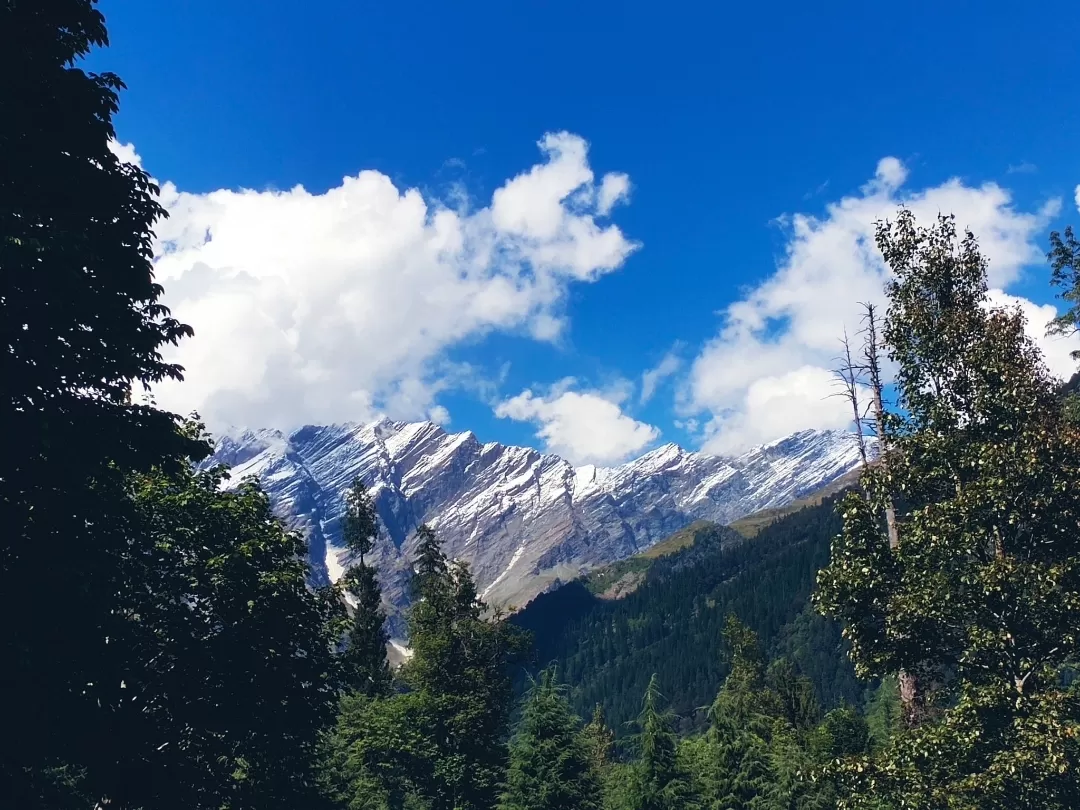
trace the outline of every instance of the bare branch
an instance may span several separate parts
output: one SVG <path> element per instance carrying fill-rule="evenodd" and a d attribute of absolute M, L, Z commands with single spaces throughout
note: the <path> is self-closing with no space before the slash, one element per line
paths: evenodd
<path fill-rule="evenodd" d="M 861 460 L 864 470 L 869 464 L 863 428 L 863 419 L 860 413 L 858 393 L 863 379 L 864 369 L 853 362 L 849 338 L 845 327 L 842 343 L 843 353 L 838 360 L 838 366 L 833 372 L 835 383 L 841 390 L 832 396 L 842 396 L 850 402 L 853 412 L 855 433 L 857 437 Z"/>

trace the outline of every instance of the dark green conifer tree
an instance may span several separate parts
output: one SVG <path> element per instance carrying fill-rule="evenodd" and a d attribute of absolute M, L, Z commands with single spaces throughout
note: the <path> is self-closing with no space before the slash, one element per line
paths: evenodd
<path fill-rule="evenodd" d="M 674 730 L 673 716 L 662 707 L 663 700 L 655 674 L 650 679 L 643 700 L 642 709 L 637 719 L 639 732 L 636 739 L 638 747 L 638 759 L 629 770 L 625 783 L 612 793 L 610 805 L 621 810 L 680 810 L 692 805 L 690 782 L 677 760 L 677 738 Z"/>
<path fill-rule="evenodd" d="M 327 742 L 323 776 L 330 796 L 358 808 L 401 807 L 410 802 L 431 810 L 487 810 L 494 806 L 506 768 L 508 725 L 512 697 L 509 665 L 525 651 L 526 636 L 497 616 L 487 619 L 467 566 L 448 562 L 433 531 L 423 526 L 418 530 L 413 602 L 409 615 L 409 638 L 412 655 L 399 671 L 403 692 L 372 700 L 351 697 L 344 700 L 338 722 Z"/>
<path fill-rule="evenodd" d="M 709 799 L 715 806 L 737 810 L 747 810 L 761 804 L 775 779 L 770 762 L 770 749 L 777 719 L 781 717 L 785 708 L 779 696 L 766 686 L 764 657 L 756 635 L 733 615 L 727 618 L 723 639 L 730 656 L 730 672 L 708 713 L 711 726 L 708 736 L 713 753 L 712 767 L 705 777 L 705 787 Z"/>
<path fill-rule="evenodd" d="M 552 668 L 543 672 L 524 698 L 521 718 L 509 749 L 509 763 L 505 789 L 499 804 L 500 810 L 598 810 L 602 802 L 601 789 L 585 738 L 581 734 L 581 721 L 572 711 Z"/>
<path fill-rule="evenodd" d="M 590 722 L 582 728 L 581 735 L 587 750 L 592 769 L 597 778 L 603 780 L 608 768 L 614 744 L 614 734 L 607 724 L 605 715 L 602 705 L 598 703 L 594 708 Z"/>
<path fill-rule="evenodd" d="M 343 667 L 346 686 L 352 692 L 372 696 L 386 694 L 390 688 L 391 678 L 386 652 L 388 637 L 385 628 L 386 615 L 383 609 L 376 570 L 364 557 L 372 551 L 378 532 L 378 524 L 374 504 L 360 480 L 355 479 L 348 493 L 342 531 L 346 548 L 360 557 L 341 579 L 345 592 L 351 598 L 353 613 L 347 635 L 347 642 L 343 657 Z"/>

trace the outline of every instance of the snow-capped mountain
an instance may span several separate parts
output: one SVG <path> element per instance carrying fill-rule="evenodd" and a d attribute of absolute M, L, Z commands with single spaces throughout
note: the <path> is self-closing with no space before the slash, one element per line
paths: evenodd
<path fill-rule="evenodd" d="M 424 521 L 436 529 L 450 557 L 468 561 L 484 599 L 495 605 L 520 606 L 555 582 L 639 552 L 696 519 L 726 523 L 759 510 L 783 505 L 826 485 L 853 469 L 860 458 L 853 436 L 837 432 L 805 431 L 730 458 L 688 452 L 671 443 L 618 467 L 574 467 L 564 459 L 527 448 L 479 442 L 472 432 L 449 434 L 433 423 L 384 422 L 303 427 L 288 435 L 274 430 L 238 430 L 222 436 L 209 463 L 228 465 L 234 480 L 257 475 L 279 515 L 306 534 L 315 577 L 322 582 L 336 580 L 351 562 L 339 539 L 344 492 L 356 475 L 362 479 L 374 498 L 382 526 L 374 556 L 391 613 L 391 631 L 401 635 L 400 609 L 406 602 L 414 530 Z"/>

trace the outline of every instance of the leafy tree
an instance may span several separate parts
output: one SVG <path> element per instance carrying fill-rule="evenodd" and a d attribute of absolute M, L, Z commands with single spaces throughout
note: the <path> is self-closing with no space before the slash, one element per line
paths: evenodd
<path fill-rule="evenodd" d="M 1048 334 L 1065 336 L 1080 333 L 1080 242 L 1075 238 L 1072 227 L 1066 227 L 1063 236 L 1056 231 L 1050 234 L 1051 249 L 1047 255 L 1052 269 L 1051 284 L 1062 289 L 1058 296 L 1067 304 L 1066 311 L 1051 321 L 1047 328 Z M 1064 412 L 1067 419 L 1075 424 L 1080 424 L 1080 371 L 1064 387 Z M 1080 360 L 1080 350 L 1072 352 L 1073 359 Z"/>
<path fill-rule="evenodd" d="M 509 765 L 504 793 L 498 806 L 503 810 L 592 810 L 601 806 L 600 783 L 585 740 L 580 733 L 580 720 L 572 711 L 561 686 L 557 683 L 554 668 L 543 672 L 524 700 L 521 719 L 509 749 Z"/>
<path fill-rule="evenodd" d="M 119 560 L 141 541 L 128 530 L 139 518 L 130 497 L 128 473 L 179 469 L 186 457 L 204 458 L 208 445 L 179 432 L 175 416 L 134 401 L 137 387 L 181 377 L 181 369 L 162 360 L 161 349 L 192 333 L 160 304 L 161 287 L 154 282 L 151 244 L 153 223 L 164 214 L 148 174 L 122 161 L 109 149 L 122 81 L 116 75 L 85 73 L 76 63 L 108 40 L 103 18 L 90 0 L 11 1 L 0 6 L 0 67 L 8 78 L 0 87 L 0 331 L 2 335 L 0 417 L 7 438 L 0 459 L 0 522 L 7 532 L 0 554 L 0 612 L 11 619 L 0 626 L 0 688 L 10 697 L 0 717 L 0 794 L 19 807 L 55 806 L 42 785 L 64 788 L 77 773 L 86 796 L 96 799 L 128 789 L 128 775 L 117 770 L 112 743 L 117 713 L 123 714 L 132 694 L 117 676 L 129 654 L 118 642 L 126 631 L 116 601 Z"/>
<path fill-rule="evenodd" d="M 355 479 L 346 498 L 346 510 L 343 520 L 343 538 L 347 548 L 360 557 L 342 578 L 344 589 L 354 608 L 343 659 L 346 685 L 350 690 L 371 696 L 385 694 L 390 689 L 391 679 L 386 653 L 388 635 L 385 629 L 386 615 L 381 603 L 381 594 L 375 568 L 364 559 L 372 549 L 379 529 L 374 505 L 360 480 Z"/>
<path fill-rule="evenodd" d="M 881 223 L 876 240 L 894 276 L 887 289 L 890 304 L 882 332 L 887 355 L 897 369 L 898 408 L 885 419 L 885 462 L 865 470 L 861 489 L 842 500 L 843 532 L 834 540 L 831 563 L 820 576 L 817 600 L 824 613 L 843 620 L 857 671 L 864 676 L 908 675 L 900 684 L 907 726 L 876 757 L 850 763 L 842 771 L 850 781 L 844 807 L 894 806 L 937 808 L 1066 808 L 1080 801 L 1077 767 L 1080 762 L 1080 709 L 1076 690 L 1063 686 L 1058 672 L 1078 655 L 1075 613 L 1080 604 L 1080 535 L 1075 531 L 1080 515 L 1080 434 L 1057 407 L 1057 383 L 1047 371 L 1018 311 L 991 307 L 987 299 L 986 263 L 972 234 L 958 240 L 952 218 L 943 216 L 930 228 L 918 228 L 911 213 L 903 210 L 895 223 Z M 897 541 L 892 549 L 883 530 L 886 503 L 897 502 Z"/>
<path fill-rule="evenodd" d="M 1047 256 L 1052 268 L 1051 284 L 1061 289 L 1058 297 L 1066 303 L 1066 311 L 1052 320 L 1048 326 L 1048 334 L 1071 335 L 1080 332 L 1080 245 L 1071 226 L 1065 229 L 1063 235 L 1055 231 L 1050 234 L 1051 249 Z M 1073 359 L 1080 360 L 1080 349 L 1072 353 Z"/>
<path fill-rule="evenodd" d="M 114 710 L 114 736 L 108 745 L 131 790 L 117 789 L 109 795 L 115 805 L 187 808 L 287 808 L 315 806 L 314 764 L 319 733 L 333 719 L 338 689 L 334 651 L 340 608 L 330 593 L 309 590 L 303 538 L 285 530 L 273 516 L 268 498 L 251 479 L 231 491 L 221 489 L 226 475 L 221 468 L 199 470 L 189 464 L 174 473 L 153 472 L 134 479 L 134 495 L 138 513 L 137 536 L 147 541 L 123 557 L 119 611 L 126 627 L 116 640 L 125 652 L 123 668 L 115 673 L 129 698 Z M 201 435 L 197 425 L 188 428 L 194 436 Z"/>

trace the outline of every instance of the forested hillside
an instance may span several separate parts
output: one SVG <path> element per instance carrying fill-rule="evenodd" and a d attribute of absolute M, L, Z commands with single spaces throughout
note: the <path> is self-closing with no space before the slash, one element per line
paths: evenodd
<path fill-rule="evenodd" d="M 696 528 L 692 545 L 653 560 L 637 558 L 611 567 L 617 572 L 642 567 L 645 580 L 630 594 L 617 600 L 597 598 L 592 582 L 611 578 L 605 570 L 538 597 L 512 620 L 535 635 L 535 662 L 541 666 L 555 663 L 576 710 L 584 715 L 600 703 L 618 733 L 639 712 L 641 696 L 654 672 L 684 730 L 700 726 L 705 720 L 702 708 L 710 703 L 730 668 L 722 653 L 721 639 L 726 617 L 733 612 L 759 635 L 768 657 L 788 656 L 811 680 L 822 702 L 830 708 L 845 701 L 861 705 L 867 685 L 856 679 L 841 638 L 839 625 L 814 614 L 809 602 L 817 571 L 827 562 L 830 542 L 840 529 L 835 496 L 769 524 L 749 541 L 730 528 L 712 525 Z"/>
<path fill-rule="evenodd" d="M 255 479 L 228 489 L 223 467 L 199 465 L 215 448 L 200 421 L 164 411 L 140 393 L 184 376 L 161 352 L 193 333 L 164 307 L 154 274 L 153 229 L 165 213 L 152 177 L 111 149 L 122 80 L 79 68 L 85 56 L 109 42 L 104 19 L 91 0 L 10 0 L 0 6 L 0 160 L 0 422 L 6 429 L 0 472 L 0 806 L 29 810 L 933 810 L 1076 810 L 1080 802 L 1080 531 L 1080 393 L 1051 374 L 1020 308 L 993 306 L 980 244 L 946 215 L 920 226 L 908 208 L 876 226 L 876 249 L 888 270 L 885 315 L 868 303 L 860 342 L 838 371 L 852 408 L 861 475 L 847 492 L 755 528 L 755 537 L 700 523 L 642 557 L 539 598 L 512 621 L 483 601 L 469 565 L 447 553 L 434 529 L 422 523 L 409 539 L 409 656 L 396 671 L 387 663 L 387 618 L 379 587 L 377 505 L 359 477 L 346 489 L 340 537 L 356 564 L 333 585 L 318 586 L 300 534 L 287 531 Z M 1050 278 L 1066 307 L 1049 329 L 1065 336 L 1080 332 L 1080 240 L 1068 229 L 1050 234 Z"/>

